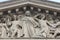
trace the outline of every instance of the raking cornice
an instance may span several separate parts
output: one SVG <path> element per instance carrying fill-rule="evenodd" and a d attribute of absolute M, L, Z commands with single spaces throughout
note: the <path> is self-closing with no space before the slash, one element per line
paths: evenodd
<path fill-rule="evenodd" d="M 14 7 L 23 5 L 27 4 L 25 5 L 31 4 L 29 5 L 34 5 L 45 8 L 52 10 L 55 10 L 60 11 L 60 5 L 56 3 L 46 2 L 47 1 L 42 1 L 38 0 L 40 1 L 36 0 L 16 0 L 18 1 L 14 1 L 3 3 L 0 4 L 0 10 L 1 10 Z"/>

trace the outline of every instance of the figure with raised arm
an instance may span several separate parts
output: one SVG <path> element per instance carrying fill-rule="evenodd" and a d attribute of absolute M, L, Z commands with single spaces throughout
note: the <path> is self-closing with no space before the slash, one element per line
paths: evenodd
<path fill-rule="evenodd" d="M 14 15 L 14 21 L 12 21 L 12 27 L 11 25 L 10 29 L 12 33 L 11 37 L 14 38 L 14 37 L 19 38 L 24 34 L 21 32 L 23 32 L 22 29 L 22 24 L 21 20 L 18 19 L 17 21 L 16 18 L 17 18 L 16 15 Z"/>
<path fill-rule="evenodd" d="M 39 26 L 41 28 L 40 32 L 37 33 L 38 35 L 42 35 L 42 36 L 46 37 L 46 33 L 44 32 L 46 28 L 46 30 L 48 29 L 47 25 L 46 25 L 46 21 L 45 20 L 43 20 L 45 18 L 45 15 L 44 14 L 38 14 L 35 16 L 35 19 L 38 21 L 39 24 L 41 25 Z M 39 16 L 39 19 L 36 17 Z M 40 33 L 40 34 L 38 34 L 38 33 Z M 44 32 L 44 33 L 43 32 Z"/>
<path fill-rule="evenodd" d="M 57 22 L 54 24 L 56 25 L 55 30 L 53 37 L 54 38 L 56 38 L 58 33 L 59 35 L 60 33 L 60 22 L 58 18 L 53 21 Z"/>
<path fill-rule="evenodd" d="M 44 14 L 40 14 L 39 16 L 38 14 L 39 18 L 40 19 L 36 18 L 36 15 L 35 17 L 36 21 L 37 19 L 40 25 L 39 27 L 41 27 L 40 34 L 42 34 L 44 37 L 48 37 L 46 36 L 51 34 L 48 33 L 50 32 L 50 28 L 48 27 L 53 26 L 53 25 L 46 20 L 44 20 L 45 16 Z M 50 26 L 48 26 L 49 23 Z M 42 16 L 42 17 L 41 18 L 41 16 Z"/>

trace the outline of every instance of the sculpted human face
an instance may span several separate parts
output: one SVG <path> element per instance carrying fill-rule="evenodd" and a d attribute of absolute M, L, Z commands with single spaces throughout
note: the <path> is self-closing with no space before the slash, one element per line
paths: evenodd
<path fill-rule="evenodd" d="M 7 25 L 11 25 L 13 23 L 10 22 L 6 22 Z"/>
<path fill-rule="evenodd" d="M 30 16 L 31 14 L 31 12 L 30 11 L 26 11 L 25 14 L 26 16 Z"/>

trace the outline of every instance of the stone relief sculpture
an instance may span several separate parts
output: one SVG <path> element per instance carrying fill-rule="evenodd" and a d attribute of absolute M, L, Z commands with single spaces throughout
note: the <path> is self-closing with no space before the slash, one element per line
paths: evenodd
<path fill-rule="evenodd" d="M 38 38 L 59 38 L 59 36 L 58 36 L 60 33 L 60 20 L 57 16 L 56 19 L 54 15 L 47 14 L 45 13 L 38 13 L 34 16 L 30 16 L 32 15 L 30 11 L 28 9 L 26 12 L 25 10 L 25 15 L 22 15 L 10 14 L 2 16 L 0 20 L 0 38 L 22 38 L 20 37 L 25 38 L 35 38 L 33 37 Z"/>

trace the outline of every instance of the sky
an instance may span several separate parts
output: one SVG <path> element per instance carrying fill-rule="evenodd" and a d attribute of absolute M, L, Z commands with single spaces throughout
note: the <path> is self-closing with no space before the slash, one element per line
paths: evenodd
<path fill-rule="evenodd" d="M 48 0 L 51 1 L 60 3 L 60 0 Z"/>
<path fill-rule="evenodd" d="M 3 2 L 8 1 L 10 0 L 0 0 L 0 2 Z"/>
<path fill-rule="evenodd" d="M 51 1 L 60 3 L 60 0 L 48 0 Z M 0 0 L 0 2 L 3 2 L 8 1 L 10 0 Z"/>

